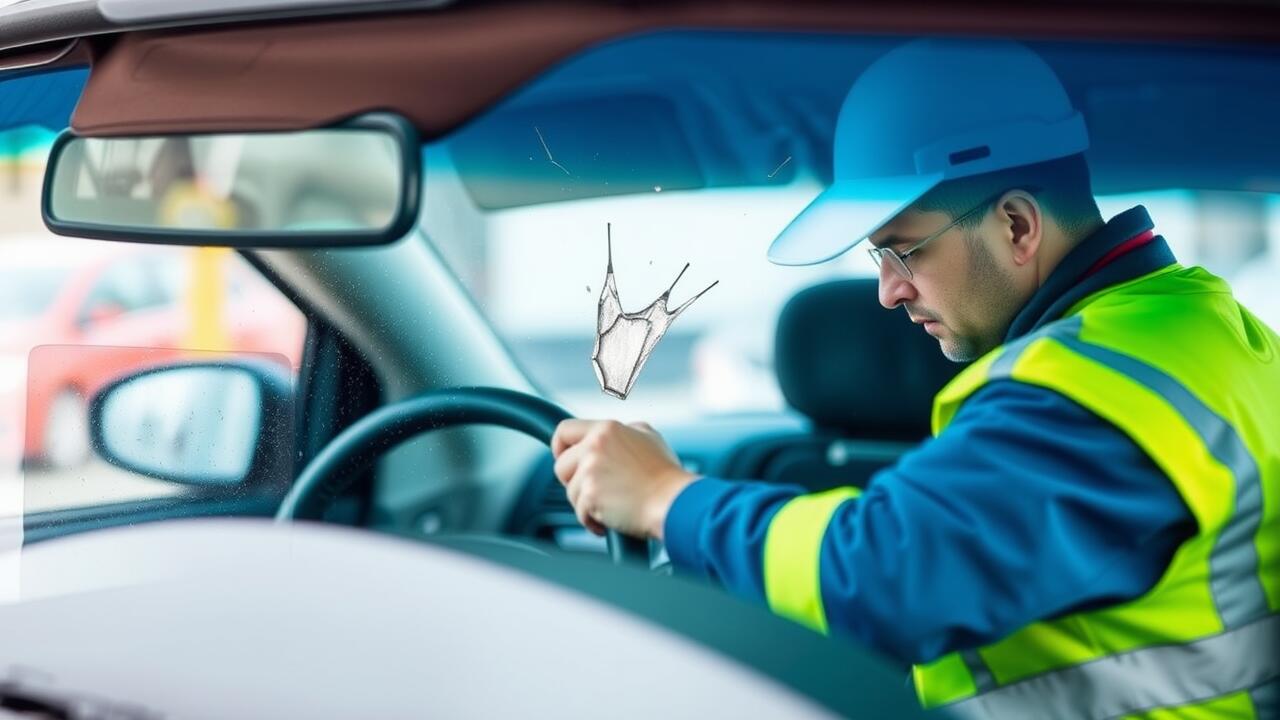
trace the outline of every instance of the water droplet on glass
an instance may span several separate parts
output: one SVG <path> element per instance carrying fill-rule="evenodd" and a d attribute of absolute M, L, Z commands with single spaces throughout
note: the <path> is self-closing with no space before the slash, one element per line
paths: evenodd
<path fill-rule="evenodd" d="M 662 191 L 662 187 L 657 185 L 654 186 L 654 191 L 656 192 L 660 192 Z"/>

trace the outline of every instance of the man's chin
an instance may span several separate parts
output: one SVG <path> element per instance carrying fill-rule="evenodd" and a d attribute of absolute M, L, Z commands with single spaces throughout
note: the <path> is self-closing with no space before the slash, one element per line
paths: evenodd
<path fill-rule="evenodd" d="M 939 334 L 934 336 L 938 339 L 942 353 L 948 360 L 958 363 L 970 362 L 979 356 L 975 349 L 973 344 L 950 335 Z"/>
<path fill-rule="evenodd" d="M 940 321 L 931 320 L 922 323 L 923 330 L 938 341 L 942 353 L 949 360 L 959 363 L 972 361 L 982 354 L 975 350 L 977 344 L 968 339 L 956 335 Z"/>

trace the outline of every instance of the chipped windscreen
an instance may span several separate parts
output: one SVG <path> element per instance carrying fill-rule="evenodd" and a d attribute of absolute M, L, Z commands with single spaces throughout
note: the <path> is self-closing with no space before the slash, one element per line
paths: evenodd
<path fill-rule="evenodd" d="M 602 391 L 620 400 L 627 398 L 645 364 L 672 323 L 696 300 L 718 283 L 714 283 L 675 308 L 669 308 L 670 295 L 688 267 L 688 263 L 669 288 L 642 311 L 628 313 L 622 308 L 613 269 L 611 232 L 609 232 L 609 258 L 604 286 L 599 299 L 595 339 L 592 355 L 592 364 Z"/>
<path fill-rule="evenodd" d="M 671 422 L 727 413 L 774 413 L 788 408 L 774 373 L 775 332 L 780 311 L 795 292 L 832 279 L 876 274 L 867 253 L 854 250 L 820 266 L 780 267 L 765 259 L 770 243 L 831 181 L 835 120 L 851 83 L 870 62 L 909 37 L 676 31 L 627 38 L 594 48 L 551 68 L 486 114 L 424 148 L 423 235 L 436 247 L 535 384 L 578 416 Z M 1104 218 L 1143 203 L 1182 264 L 1201 264 L 1230 281 L 1242 302 L 1273 326 L 1280 325 L 1280 298 L 1271 285 L 1280 272 L 1280 142 L 1265 118 L 1280 116 L 1280 96 L 1270 80 L 1274 64 L 1229 48 L 1051 42 L 1027 42 L 1056 71 L 1090 128 L 1088 163 Z"/>

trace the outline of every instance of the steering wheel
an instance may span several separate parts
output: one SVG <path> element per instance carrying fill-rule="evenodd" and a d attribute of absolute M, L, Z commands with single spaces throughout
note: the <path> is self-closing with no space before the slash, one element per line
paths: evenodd
<path fill-rule="evenodd" d="M 327 508 L 352 482 L 358 474 L 387 452 L 422 433 L 470 424 L 489 424 L 516 430 L 549 445 L 557 424 L 572 416 L 562 408 L 538 397 L 506 389 L 487 387 L 463 387 L 431 391 L 379 408 L 357 421 L 334 438 L 303 470 L 284 499 L 275 516 L 277 522 L 284 523 L 296 520 L 319 520 Z M 649 561 L 648 542 L 610 530 L 607 534 L 609 556 L 615 564 L 636 564 L 647 569 Z"/>

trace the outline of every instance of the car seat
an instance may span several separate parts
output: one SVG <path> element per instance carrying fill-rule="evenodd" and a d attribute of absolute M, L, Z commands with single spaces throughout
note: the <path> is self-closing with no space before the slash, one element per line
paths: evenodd
<path fill-rule="evenodd" d="M 781 390 L 788 404 L 809 419 L 810 429 L 749 437 L 737 442 L 709 474 L 721 477 L 798 484 L 813 492 L 849 484 L 863 488 L 875 472 L 891 463 L 929 436 L 932 398 L 963 366 L 944 359 L 934 338 L 910 322 L 903 310 L 886 311 L 878 304 L 876 278 L 836 280 L 807 288 L 792 296 L 778 318 L 774 364 Z"/>

